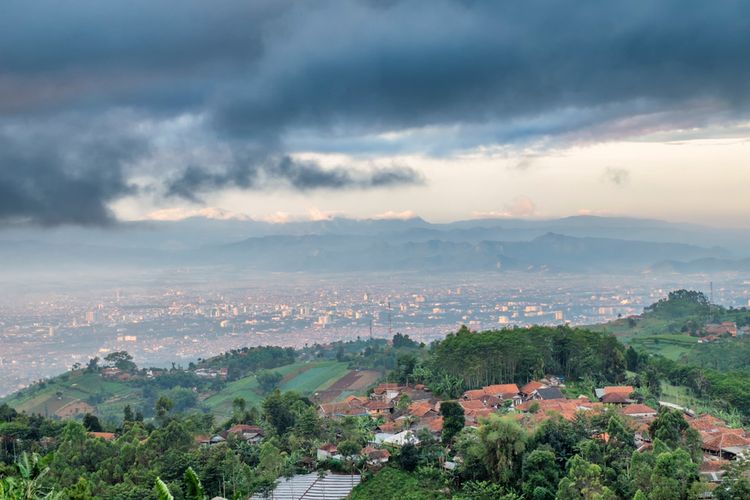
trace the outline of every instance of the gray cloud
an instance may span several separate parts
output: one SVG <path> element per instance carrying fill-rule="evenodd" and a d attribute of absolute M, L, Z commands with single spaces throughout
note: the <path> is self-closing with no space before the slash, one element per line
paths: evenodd
<path fill-rule="evenodd" d="M 669 130 L 728 124 L 747 119 L 750 82 L 750 4 L 742 0 L 729 0 L 720 3 L 689 0 L 571 3 L 559 1 L 491 2 L 436 0 L 425 10 L 424 3 L 409 0 L 385 2 L 194 0 L 69 1 L 39 0 L 4 4 L 0 24 L 0 124 L 31 129 L 43 125 L 70 133 L 70 143 L 41 137 L 35 153 L 8 138 L 0 158 L 0 187 L 4 195 L 0 217 L 27 219 L 49 224 L 59 222 L 93 223 L 112 219 L 107 204 L 129 192 L 130 162 L 118 147 L 105 148 L 77 138 L 80 131 L 68 129 L 65 118 L 71 112 L 94 118 L 124 108 L 143 120 L 161 124 L 185 116 L 202 117 L 202 139 L 221 145 L 235 157 L 227 166 L 214 167 L 208 161 L 166 165 L 152 174 L 164 183 L 167 194 L 196 200 L 207 191 L 226 188 L 361 189 L 415 184 L 422 176 L 406 167 L 364 173 L 345 167 L 330 169 L 291 159 L 296 151 L 338 151 L 356 154 L 389 151 L 450 155 L 455 150 L 479 145 L 514 144 L 532 140 L 595 141 Z M 79 194 L 71 197 L 71 213 L 45 208 L 87 190 L 92 192 L 90 208 Z M 130 139 L 115 127 L 103 143 L 117 144 Z M 248 147 L 267 152 L 255 158 L 244 155 Z M 381 133 L 408 130 L 410 134 L 384 138 Z M 146 139 L 138 158 L 149 155 Z M 74 173 L 79 161 L 87 174 Z M 199 147 L 185 141 L 178 148 Z"/>
<path fill-rule="evenodd" d="M 132 193 L 137 189 L 126 179 L 125 166 L 148 152 L 148 144 L 140 138 L 126 135 L 111 135 L 90 130 L 76 129 L 80 136 L 62 131 L 38 129 L 34 133 L 19 135 L 17 131 L 0 130 L 0 224 L 30 223 L 44 225 L 56 225 L 66 223 L 85 225 L 105 225 L 116 221 L 107 204 Z"/>
<path fill-rule="evenodd" d="M 318 189 L 361 189 L 423 184 L 424 180 L 420 173 L 408 167 L 379 168 L 369 172 L 359 171 L 344 167 L 324 168 L 314 161 L 300 161 L 287 156 L 278 157 L 274 155 L 255 160 L 246 158 L 238 159 L 229 167 L 217 171 L 195 166 L 190 166 L 168 182 L 167 196 L 177 196 L 193 201 L 199 201 L 202 193 L 228 188 L 255 189 L 264 189 L 276 187 L 289 187 L 302 191 Z"/>
<path fill-rule="evenodd" d="M 606 181 L 610 182 L 615 185 L 622 186 L 630 182 L 630 174 L 629 170 L 623 168 L 611 167 L 607 167 L 604 172 L 603 177 Z"/>

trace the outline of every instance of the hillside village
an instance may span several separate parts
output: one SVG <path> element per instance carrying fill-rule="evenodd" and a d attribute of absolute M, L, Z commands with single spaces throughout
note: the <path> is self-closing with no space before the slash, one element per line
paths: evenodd
<path fill-rule="evenodd" d="M 636 444 L 639 451 L 650 449 L 652 440 L 648 429 L 659 411 L 632 398 L 636 390 L 630 386 L 605 386 L 595 390 L 597 399 L 591 401 L 585 394 L 573 399 L 566 398 L 561 390 L 562 386 L 555 377 L 538 381 L 531 381 L 519 388 L 516 384 L 496 384 L 465 392 L 457 403 L 464 409 L 466 427 L 478 427 L 481 418 L 494 414 L 508 414 L 528 429 L 532 429 L 545 420 L 559 416 L 572 422 L 580 412 L 602 412 L 608 407 L 624 416 L 635 431 Z M 367 416 L 378 421 L 371 445 L 361 451 L 367 457 L 381 446 L 387 458 L 387 446 L 400 446 L 405 443 L 420 444 L 419 433 L 427 430 L 435 439 L 440 440 L 443 422 L 440 412 L 441 402 L 422 384 L 404 386 L 391 383 L 383 383 L 375 387 L 368 398 L 349 396 L 345 401 L 319 405 L 320 417 Z M 750 437 L 744 429 L 730 428 L 726 422 L 707 414 L 697 416 L 687 408 L 679 408 L 689 426 L 700 433 L 703 452 L 702 476 L 706 481 L 719 482 L 722 475 L 721 468 L 732 460 L 750 455 Z M 319 451 L 319 457 L 343 459 L 333 444 L 327 443 Z M 666 408 L 675 407 L 668 403 L 662 403 Z M 407 401 L 409 405 L 404 407 L 402 401 Z M 607 440 L 606 433 L 599 438 Z"/>
<path fill-rule="evenodd" d="M 302 488 L 326 498 L 371 498 L 371 489 L 385 487 L 382 482 L 411 480 L 430 471 L 429 492 L 414 498 L 443 498 L 444 491 L 479 487 L 476 477 L 489 482 L 483 488 L 522 487 L 521 480 L 482 471 L 482 448 L 474 446 L 498 432 L 518 433 L 518 439 L 536 446 L 515 459 L 515 467 L 571 432 L 567 448 L 553 450 L 560 461 L 541 498 L 551 498 L 563 488 L 571 461 L 582 455 L 594 468 L 603 454 L 622 454 L 610 467 L 627 467 L 631 453 L 649 463 L 661 455 L 688 461 L 695 467 L 681 491 L 689 486 L 708 499 L 716 488 L 727 488 L 746 476 L 749 480 L 750 437 L 738 421 L 717 407 L 691 409 L 658 397 L 660 384 L 678 379 L 693 388 L 692 376 L 719 376 L 623 346 L 610 335 L 579 329 L 539 327 L 476 333 L 464 328 L 428 348 L 399 333 L 387 342 L 373 343 L 362 341 L 315 346 L 301 353 L 270 347 L 234 351 L 183 369 L 137 369 L 126 353 L 116 353 L 108 366 L 76 367 L 63 376 L 68 389 L 61 390 L 62 377 L 24 395 L 31 403 L 48 395 L 59 402 L 51 421 L 68 428 L 61 418 L 81 422 L 89 446 L 104 442 L 115 460 L 123 446 L 170 448 L 177 441 L 182 452 L 196 461 L 196 473 L 215 490 L 219 480 L 205 460 L 218 455 L 246 469 L 254 481 L 241 487 L 259 497 L 276 490 L 280 499 Z M 125 415 L 115 422 L 98 411 L 99 405 L 70 398 L 69 392 L 84 383 L 97 388 L 97 384 L 119 384 L 114 396 Z M 503 365 L 488 370 L 486 362 L 502 358 L 514 360 L 515 373 L 543 365 L 553 367 L 555 373 L 518 383 L 498 377 Z M 63 444 L 61 432 L 29 434 L 26 439 L 29 452 L 53 451 Z M 709 390 L 738 391 L 715 393 L 741 408 L 744 385 L 714 384 Z M 132 392 L 119 393 L 122 388 L 152 394 L 152 413 L 141 414 L 142 406 L 131 407 Z M 601 491 L 616 490 L 620 499 L 631 486 L 619 486 L 601 472 Z M 199 406 L 177 408 L 165 394 L 193 397 Z M 0 422 L 7 461 L 10 456 L 8 425 Z M 217 418 L 216 408 L 228 406 L 228 417 Z M 32 418 L 8 409 L 12 419 Z M 491 384 L 474 384 L 486 373 Z M 113 487 L 98 482 L 99 492 Z M 169 442 L 157 436 L 168 432 Z M 721 335 L 732 339 L 730 330 Z M 557 346 L 569 346 L 564 353 Z"/>
<path fill-rule="evenodd" d="M 540 380 L 533 380 L 519 387 L 515 384 L 496 384 L 465 391 L 457 401 L 464 413 L 464 426 L 476 429 L 489 415 L 505 415 L 515 420 L 530 432 L 548 419 L 561 418 L 573 422 L 580 415 L 615 411 L 624 417 L 634 432 L 636 449 L 640 452 L 651 450 L 653 440 L 649 429 L 660 411 L 641 402 L 636 390 L 633 386 L 604 386 L 595 390 L 596 398 L 592 399 L 584 395 L 568 399 L 563 392 L 565 385 L 556 377 L 551 376 Z M 371 389 L 368 396 L 348 396 L 342 401 L 318 404 L 318 413 L 321 418 L 332 419 L 355 417 L 370 419 L 374 425 L 367 444 L 358 452 L 345 456 L 339 451 L 336 443 L 328 442 L 319 444 L 315 457 L 309 457 L 309 463 L 339 463 L 332 468 L 341 469 L 344 462 L 361 459 L 370 470 L 377 470 L 387 464 L 392 454 L 405 445 L 419 446 L 424 439 L 441 440 L 444 418 L 440 412 L 443 401 L 422 384 L 380 383 Z M 743 428 L 733 428 L 719 418 L 706 414 L 696 415 L 690 410 L 662 401 L 663 408 L 680 411 L 688 425 L 700 434 L 703 454 L 700 475 L 702 480 L 714 484 L 720 483 L 726 467 L 732 460 L 750 458 L 750 436 Z M 255 445 L 263 441 L 264 431 L 261 426 L 237 424 L 214 436 L 195 435 L 196 443 L 207 446 L 220 444 L 233 437 Z M 450 460 L 448 454 L 440 457 L 440 466 L 452 470 L 462 458 L 458 455 Z M 90 433 L 94 436 L 112 440 L 115 434 Z M 591 437 L 605 441 L 609 438 L 605 431 Z"/>

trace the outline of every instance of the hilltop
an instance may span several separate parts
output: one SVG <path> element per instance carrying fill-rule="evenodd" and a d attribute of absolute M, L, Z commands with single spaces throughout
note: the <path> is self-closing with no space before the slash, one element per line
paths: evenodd
<path fill-rule="evenodd" d="M 678 290 L 672 292 L 665 298 L 645 308 L 642 314 L 617 319 L 604 324 L 589 326 L 592 330 L 610 333 L 626 344 L 653 354 L 659 354 L 673 360 L 706 358 L 707 354 L 721 350 L 723 346 L 730 344 L 741 349 L 750 342 L 750 311 L 746 308 L 727 308 L 711 303 L 705 295 L 699 292 L 684 290 Z"/>

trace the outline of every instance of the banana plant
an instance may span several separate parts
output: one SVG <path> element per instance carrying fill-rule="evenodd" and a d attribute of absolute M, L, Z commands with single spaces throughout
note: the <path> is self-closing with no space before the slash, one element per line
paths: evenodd
<path fill-rule="evenodd" d="M 155 487 L 155 492 L 158 500 L 175 500 L 169 489 L 167 485 L 157 476 Z"/>
<path fill-rule="evenodd" d="M 43 487 L 42 480 L 50 471 L 49 467 L 42 467 L 39 455 L 35 453 L 30 454 L 23 452 L 17 460 L 15 464 L 18 472 L 18 477 L 10 477 L 0 480 L 0 499 L 6 500 L 56 500 L 62 498 L 61 493 L 55 493 L 53 490 Z"/>
<path fill-rule="evenodd" d="M 184 475 L 184 480 L 187 492 L 186 497 L 189 500 L 207 500 L 208 496 L 206 495 L 200 480 L 192 467 L 188 467 Z M 175 500 L 169 488 L 161 479 L 157 477 L 155 486 L 155 490 L 158 500 Z"/>
<path fill-rule="evenodd" d="M 205 500 L 207 497 L 199 479 L 192 467 L 188 467 L 185 473 L 184 478 L 187 488 L 187 499 L 192 500 Z"/>

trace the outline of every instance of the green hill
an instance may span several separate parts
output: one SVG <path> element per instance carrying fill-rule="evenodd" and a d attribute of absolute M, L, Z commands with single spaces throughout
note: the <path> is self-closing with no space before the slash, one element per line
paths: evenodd
<path fill-rule="evenodd" d="M 678 360 L 687 356 L 692 358 L 697 353 L 713 350 L 715 344 L 699 342 L 702 331 L 708 323 L 733 322 L 739 327 L 750 324 L 750 311 L 745 308 L 739 309 L 729 309 L 710 303 L 706 296 L 698 291 L 678 290 L 669 293 L 667 297 L 645 308 L 642 314 L 587 327 L 591 330 L 613 334 L 622 342 L 649 353 L 661 355 L 673 360 Z"/>
<path fill-rule="evenodd" d="M 233 381 L 209 380 L 198 378 L 192 370 L 177 370 L 153 379 L 137 373 L 129 380 L 106 378 L 100 373 L 77 370 L 31 386 L 0 400 L 18 411 L 55 418 L 79 418 L 90 411 L 105 421 L 117 421 L 122 417 L 125 406 L 129 405 L 134 411 L 140 411 L 148 418 L 153 415 L 154 402 L 160 395 L 167 395 L 181 411 L 212 412 L 218 420 L 230 418 L 232 410 L 232 400 L 242 396 L 250 406 L 260 406 L 265 394 L 259 386 L 255 371 Z M 298 361 L 267 370 L 281 376 L 278 388 L 284 391 L 294 391 L 306 396 L 313 396 L 320 391 L 325 391 L 325 400 L 329 401 L 356 392 L 362 393 L 367 388 L 360 385 L 353 389 L 344 383 L 355 370 L 350 370 L 347 362 L 324 360 Z M 372 371 L 368 380 L 374 381 L 380 375 Z M 211 366 L 221 366 L 213 358 Z M 335 390 L 329 389 L 337 383 Z"/>

